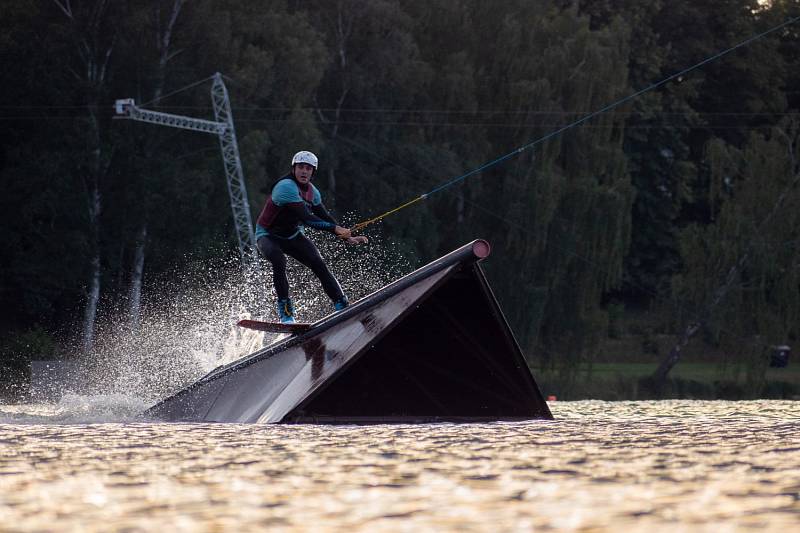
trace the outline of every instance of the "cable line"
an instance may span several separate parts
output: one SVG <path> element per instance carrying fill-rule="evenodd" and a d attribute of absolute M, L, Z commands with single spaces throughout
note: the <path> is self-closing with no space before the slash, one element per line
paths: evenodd
<path fill-rule="evenodd" d="M 418 174 L 399 163 L 384 156 L 364 145 L 344 136 L 340 135 L 335 140 L 345 142 L 355 147 L 387 162 L 406 173 L 413 179 L 419 179 Z M 502 216 L 464 197 L 464 201 L 487 216 L 491 217 L 527 235 L 533 234 L 529 229 L 508 218 Z M 554 241 L 550 241 L 549 245 L 554 247 L 574 257 L 578 260 L 609 276 L 610 272 L 598 263 L 579 253 L 576 245 L 570 246 L 563 246 Z M 676 301 L 674 305 L 680 313 L 685 314 L 696 320 L 700 320 L 700 315 L 694 310 L 684 306 L 683 301 Z M 628 282 L 632 287 L 654 297 L 658 297 L 659 293 L 631 278 Z M 735 339 L 743 342 L 749 339 L 723 326 L 718 326 L 720 331 L 726 333 Z M 793 240 L 780 243 L 765 243 L 769 245 L 788 246 L 800 244 L 800 240 Z M 539 343 L 536 343 L 540 350 L 550 352 L 551 348 Z M 337 261 L 344 253 L 340 252 L 331 262 Z M 761 341 L 760 346 L 769 347 L 767 343 Z M 567 220 L 555 215 L 562 222 L 568 222 Z"/>
<path fill-rule="evenodd" d="M 769 34 L 786 27 L 800 20 L 800 15 L 786 21 L 761 33 L 750 37 L 693 65 L 671 75 L 636 92 L 620 99 L 575 121 L 553 131 L 498 158 L 488 162 L 462 175 L 452 179 L 433 189 L 401 205 L 382 214 L 354 225 L 352 230 L 359 231 L 369 225 L 382 219 L 431 195 L 453 186 L 471 176 L 496 165 L 587 121 L 596 116 L 611 110 L 645 93 L 661 86 L 670 81 L 718 59 Z"/>
<path fill-rule="evenodd" d="M 214 76 L 210 76 L 204 79 L 203 79 L 171 92 L 165 95 L 160 96 L 142 104 L 139 104 L 139 107 L 144 107 L 149 105 L 153 103 L 194 87 L 214 78 Z"/>

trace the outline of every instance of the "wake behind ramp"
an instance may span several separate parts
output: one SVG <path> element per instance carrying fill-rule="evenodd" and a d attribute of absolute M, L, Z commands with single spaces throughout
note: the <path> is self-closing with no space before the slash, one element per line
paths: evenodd
<path fill-rule="evenodd" d="M 144 412 L 145 417 L 171 421 L 258 423 L 367 423 L 470 422 L 553 418 L 479 264 L 490 252 L 488 241 L 475 240 L 360 300 L 344 310 L 316 322 L 306 330 L 216 370 Z"/>

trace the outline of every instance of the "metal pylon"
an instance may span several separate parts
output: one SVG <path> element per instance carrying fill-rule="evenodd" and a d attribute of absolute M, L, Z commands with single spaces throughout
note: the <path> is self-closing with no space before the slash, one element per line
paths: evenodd
<path fill-rule="evenodd" d="M 220 73 L 215 73 L 211 92 L 215 116 L 217 122 L 228 125 L 218 135 L 220 143 L 233 216 L 238 238 L 239 251 L 243 261 L 247 262 L 254 257 L 255 247 L 254 230 L 238 146 L 233 121 L 228 92 Z"/>
<path fill-rule="evenodd" d="M 213 83 L 211 93 L 216 121 L 183 116 L 143 109 L 136 106 L 133 99 L 120 99 L 115 102 L 116 118 L 126 118 L 143 122 L 207 133 L 216 134 L 220 142 L 227 185 L 241 259 L 246 269 L 253 267 L 257 269 L 254 230 L 232 115 L 228 92 L 220 73 L 213 75 Z"/>

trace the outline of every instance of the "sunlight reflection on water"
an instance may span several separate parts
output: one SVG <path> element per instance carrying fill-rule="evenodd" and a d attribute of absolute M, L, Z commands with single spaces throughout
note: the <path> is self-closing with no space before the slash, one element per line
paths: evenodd
<path fill-rule="evenodd" d="M 67 417 L 64 406 L 0 406 L 0 530 L 123 530 L 232 531 L 270 527 L 278 529 L 355 529 L 365 531 L 471 530 L 504 531 L 540 529 L 577 530 L 702 531 L 775 530 L 796 528 L 800 523 L 800 403 L 787 401 L 715 402 L 692 401 L 616 402 L 583 401 L 551 403 L 556 420 L 519 423 L 349 426 L 271 426 L 216 424 L 170 424 L 133 421 L 98 424 L 97 410 Z"/>

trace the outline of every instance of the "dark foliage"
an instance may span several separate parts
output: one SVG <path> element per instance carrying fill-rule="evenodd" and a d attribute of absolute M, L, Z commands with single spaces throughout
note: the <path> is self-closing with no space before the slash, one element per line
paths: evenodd
<path fill-rule="evenodd" d="M 0 112 L 0 236 L 0 327 L 7 338 L 23 338 L 42 326 L 53 335 L 81 322 L 94 283 L 102 295 L 127 294 L 137 254 L 146 253 L 145 280 L 171 273 L 191 253 L 195 261 L 236 247 L 217 141 L 212 136 L 111 119 L 113 100 L 130 96 L 152 108 L 211 118 L 210 82 L 179 91 L 219 71 L 227 76 L 253 213 L 261 207 L 264 187 L 286 171 L 293 151 L 310 148 L 322 156 L 317 184 L 338 214 L 376 215 L 799 13 L 797 1 L 775 1 L 768 8 L 753 0 L 710 2 L 606 1 L 351 0 L 265 3 L 240 1 L 59 2 L 11 0 L 0 20 L 0 77 L 5 97 Z M 427 261 L 477 236 L 491 240 L 495 251 L 486 268 L 525 350 L 544 364 L 567 369 L 592 360 L 592 353 L 609 330 L 609 312 L 673 302 L 667 328 L 675 332 L 702 313 L 713 341 L 739 347 L 743 338 L 783 344 L 798 336 L 798 107 L 800 100 L 797 24 L 769 36 L 556 137 L 389 218 L 377 228 L 413 262 Z M 710 305 L 727 272 L 746 255 L 722 306 Z M 118 303 L 99 308 L 97 314 L 125 311 Z"/>

